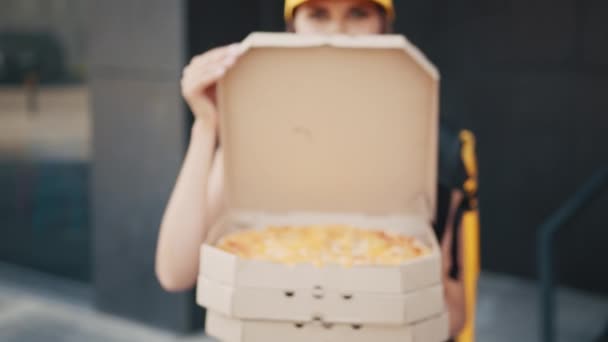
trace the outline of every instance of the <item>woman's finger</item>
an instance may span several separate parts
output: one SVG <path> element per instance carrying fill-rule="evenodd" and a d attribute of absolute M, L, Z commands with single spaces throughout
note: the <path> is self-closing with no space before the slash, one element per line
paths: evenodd
<path fill-rule="evenodd" d="M 240 44 L 236 43 L 231 45 L 219 48 L 193 58 L 189 65 L 195 68 L 202 67 L 209 65 L 213 65 L 218 63 L 222 64 L 226 62 L 223 61 L 232 61 L 237 59 L 242 53 L 242 49 Z"/>
<path fill-rule="evenodd" d="M 204 71 L 202 74 L 197 74 L 189 75 L 185 76 L 182 80 L 182 89 L 184 92 L 184 96 L 195 96 L 199 94 L 203 94 L 204 91 L 218 81 L 226 74 L 227 68 L 223 67 L 217 67 L 219 68 Z"/>

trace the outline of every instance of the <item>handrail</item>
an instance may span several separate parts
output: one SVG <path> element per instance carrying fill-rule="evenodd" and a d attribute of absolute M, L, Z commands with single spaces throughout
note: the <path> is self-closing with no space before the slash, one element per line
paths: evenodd
<path fill-rule="evenodd" d="M 541 341 L 548 342 L 555 342 L 555 296 L 553 266 L 553 244 L 556 233 L 569 222 L 594 200 L 608 184 L 608 164 L 598 171 L 585 183 L 580 187 L 574 195 L 570 198 L 539 227 L 538 233 L 537 248 L 538 252 L 537 259 L 537 264 L 540 277 L 540 316 L 541 328 L 540 333 Z"/>

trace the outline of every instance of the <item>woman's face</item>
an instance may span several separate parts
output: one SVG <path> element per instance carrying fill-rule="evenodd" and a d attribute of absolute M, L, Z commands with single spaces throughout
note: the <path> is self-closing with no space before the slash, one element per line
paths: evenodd
<path fill-rule="evenodd" d="M 296 33 L 307 34 L 341 34 L 356 35 L 379 34 L 385 32 L 386 22 L 386 17 L 382 10 L 373 2 L 369 0 L 310 0 L 297 8 L 294 15 L 293 24 L 293 29 Z"/>

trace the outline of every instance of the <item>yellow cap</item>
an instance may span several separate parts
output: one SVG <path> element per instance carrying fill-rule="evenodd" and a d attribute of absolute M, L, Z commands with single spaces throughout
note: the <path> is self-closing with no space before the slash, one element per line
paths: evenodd
<path fill-rule="evenodd" d="M 285 20 L 289 22 L 293 19 L 294 10 L 299 6 L 310 0 L 285 0 Z M 395 16 L 394 6 L 392 0 L 370 0 L 378 4 L 384 8 L 390 20 L 393 20 Z"/>

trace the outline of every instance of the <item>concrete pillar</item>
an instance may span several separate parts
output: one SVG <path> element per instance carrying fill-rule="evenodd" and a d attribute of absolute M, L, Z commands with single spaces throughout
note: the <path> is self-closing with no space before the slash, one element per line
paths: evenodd
<path fill-rule="evenodd" d="M 93 269 L 96 304 L 101 310 L 156 326 L 182 332 L 202 323 L 192 293 L 171 295 L 164 292 L 156 280 L 154 272 L 154 258 L 157 234 L 161 217 L 185 151 L 187 131 L 185 110 L 179 92 L 179 81 L 185 57 L 185 2 L 174 0 L 106 0 L 90 2 L 89 35 L 89 77 L 93 115 L 92 209 L 93 239 Z"/>

